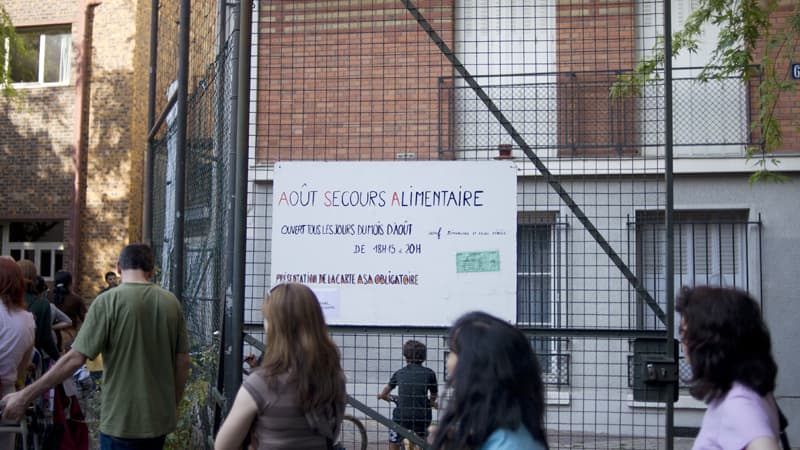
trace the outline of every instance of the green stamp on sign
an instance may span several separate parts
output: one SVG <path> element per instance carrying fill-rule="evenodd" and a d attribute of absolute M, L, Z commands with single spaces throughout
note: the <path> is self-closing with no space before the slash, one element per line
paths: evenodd
<path fill-rule="evenodd" d="M 499 251 L 481 251 L 479 252 L 457 252 L 456 258 L 457 273 L 484 272 L 500 272 L 500 260 Z"/>

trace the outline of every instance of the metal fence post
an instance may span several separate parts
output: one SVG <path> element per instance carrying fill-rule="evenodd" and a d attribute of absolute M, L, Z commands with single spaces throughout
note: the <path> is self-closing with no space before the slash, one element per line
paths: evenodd
<path fill-rule="evenodd" d="M 158 0 L 152 0 L 151 7 L 150 42 L 148 99 L 147 128 L 149 135 L 155 123 L 155 110 L 158 52 Z M 152 247 L 153 190 L 154 176 L 153 178 L 154 152 L 152 138 L 148 137 L 146 145 L 143 191 L 142 241 Z"/>
<path fill-rule="evenodd" d="M 674 200 L 673 177 L 673 128 L 672 69 L 671 10 L 670 1 L 664 1 L 664 56 L 664 89 L 665 95 L 664 118 L 665 152 L 664 156 L 665 166 L 665 259 L 665 263 L 666 331 L 666 354 L 668 359 L 673 360 L 677 357 L 673 343 L 674 337 L 674 235 L 673 218 Z M 665 430 L 666 450 L 672 450 L 674 445 L 674 406 L 672 389 L 676 388 L 673 384 L 669 384 L 667 395 L 665 413 Z"/>
<path fill-rule="evenodd" d="M 175 210 L 173 236 L 172 281 L 172 291 L 179 300 L 183 301 L 184 267 L 184 217 L 185 195 L 185 164 L 187 140 L 187 125 L 188 121 L 187 112 L 190 32 L 191 0 L 181 0 L 180 9 L 177 104 L 177 122 L 175 180 L 174 202 Z"/>
<path fill-rule="evenodd" d="M 249 106 L 252 5 L 250 1 L 240 2 L 239 17 L 238 80 L 237 93 L 238 100 L 236 114 L 236 140 L 234 212 L 234 221 L 232 277 L 232 303 L 230 308 L 226 310 L 226 315 L 230 315 L 230 327 L 226 335 L 230 344 L 226 352 L 233 364 L 226 364 L 225 391 L 229 409 L 232 403 L 234 395 L 241 382 L 242 370 L 242 333 L 245 287 L 247 213 L 247 195 L 249 152 L 248 136 Z"/>

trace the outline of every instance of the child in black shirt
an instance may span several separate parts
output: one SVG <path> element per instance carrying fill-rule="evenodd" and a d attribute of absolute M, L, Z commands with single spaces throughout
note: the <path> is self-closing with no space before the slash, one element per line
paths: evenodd
<path fill-rule="evenodd" d="M 403 346 L 403 352 L 407 365 L 393 374 L 388 383 L 377 397 L 390 403 L 390 392 L 398 386 L 397 405 L 393 412 L 393 420 L 400 425 L 412 431 L 424 439 L 428 434 L 427 430 L 432 420 L 432 408 L 438 408 L 437 401 L 438 390 L 435 372 L 429 368 L 421 366 L 426 359 L 427 348 L 424 344 L 415 340 L 409 340 Z M 389 438 L 389 450 L 400 450 L 403 437 L 390 429 Z"/>

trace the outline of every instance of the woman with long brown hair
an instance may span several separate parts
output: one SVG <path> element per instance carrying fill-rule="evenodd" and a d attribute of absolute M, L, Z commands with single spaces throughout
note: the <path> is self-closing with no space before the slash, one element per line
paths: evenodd
<path fill-rule="evenodd" d="M 14 261 L 8 258 L 0 256 L 0 398 L 16 391 L 15 384 L 20 374 L 24 372 L 31 359 L 34 343 L 35 324 L 32 314 L 26 310 L 24 297 L 25 291 L 25 283 L 20 269 Z M 14 443 L 12 434 L 0 433 L 0 448 L 13 448 Z"/>
<path fill-rule="evenodd" d="M 253 447 L 260 449 L 278 448 L 317 449 L 322 450 L 330 448 L 337 437 L 343 417 L 346 397 L 344 375 L 340 365 L 338 349 L 329 335 L 318 299 L 310 288 L 302 284 L 286 283 L 271 289 L 262 306 L 266 336 L 266 347 L 261 365 L 244 380 L 231 409 L 216 438 L 215 450 L 240 448 L 250 429 Z"/>

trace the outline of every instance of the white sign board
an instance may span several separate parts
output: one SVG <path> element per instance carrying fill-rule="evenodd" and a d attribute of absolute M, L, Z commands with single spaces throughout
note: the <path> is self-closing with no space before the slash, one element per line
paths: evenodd
<path fill-rule="evenodd" d="M 516 167 L 509 161 L 417 161 L 411 162 L 278 162 L 275 166 L 272 233 L 272 285 L 289 281 L 304 283 L 314 290 L 323 304 L 327 323 L 357 325 L 448 326 L 465 311 L 482 310 L 510 321 L 516 320 Z"/>

